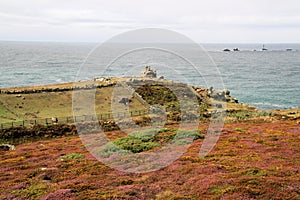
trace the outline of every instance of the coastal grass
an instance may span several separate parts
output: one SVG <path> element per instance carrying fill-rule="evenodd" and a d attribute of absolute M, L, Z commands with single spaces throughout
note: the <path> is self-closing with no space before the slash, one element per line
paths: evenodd
<path fill-rule="evenodd" d="M 236 121 L 236 120 L 240 121 L 254 118 L 267 117 L 273 117 L 274 115 L 275 114 L 270 111 L 260 111 L 242 110 L 236 110 L 238 111 L 234 111 L 227 113 L 227 119 Z"/>
<path fill-rule="evenodd" d="M 60 123 L 71 123 L 73 116 L 73 111 L 72 104 L 74 100 L 81 107 L 74 110 L 77 116 L 83 116 L 87 114 L 86 109 L 94 110 L 98 117 L 103 116 L 108 118 L 112 116 L 111 113 L 116 111 L 118 116 L 122 117 L 126 113 L 131 113 L 136 116 L 150 112 L 150 106 L 156 106 L 165 110 L 168 120 L 173 120 L 178 121 L 180 118 L 182 105 L 179 104 L 178 98 L 181 94 L 182 98 L 187 99 L 185 109 L 194 110 L 193 102 L 188 100 L 194 94 L 185 87 L 179 85 L 176 89 L 177 96 L 169 88 L 159 85 L 145 85 L 135 88 L 135 91 L 142 97 L 143 101 L 139 98 L 133 97 L 129 97 L 130 102 L 128 105 L 118 102 L 129 93 L 125 91 L 117 91 L 114 97 L 115 88 L 113 85 L 100 88 L 97 88 L 95 93 L 91 92 L 83 92 L 82 95 L 78 95 L 73 100 L 73 91 L 57 91 L 36 93 L 24 94 L 10 94 L 0 93 L 0 124 L 5 124 L 13 122 L 18 125 L 22 125 L 24 120 L 29 121 L 33 120 L 34 122 L 45 124 L 48 118 L 57 117 Z M 224 102 L 206 98 L 198 99 L 200 112 L 200 116 L 198 116 L 199 112 L 195 111 L 193 116 L 196 120 L 199 117 L 203 121 L 207 120 L 212 112 L 217 108 L 214 105 L 220 105 L 227 110 L 226 117 L 226 121 L 242 121 L 254 118 L 261 119 L 274 117 L 274 113 L 270 111 L 258 111 L 253 107 L 243 104 Z M 296 109 L 291 116 L 292 117 L 298 117 L 300 112 Z M 94 103 L 90 103 L 87 99 L 92 99 Z M 161 110 L 155 110 L 155 112 L 161 112 Z M 286 113 L 286 115 L 290 114 L 291 112 Z M 51 123 L 52 120 L 47 121 Z"/>
<path fill-rule="evenodd" d="M 60 93 L 56 92 L 51 93 L 42 93 L 24 94 L 20 95 L 21 97 L 17 95 L 9 94 L 0 94 L 0 100 L 8 109 L 16 114 L 20 118 L 27 119 L 44 118 L 58 116 L 71 116 L 72 110 L 71 92 L 62 92 Z"/>
<path fill-rule="evenodd" d="M 14 120 L 20 120 L 20 119 L 17 115 L 13 113 L 5 106 L 0 102 L 0 122 L 5 123 L 10 122 Z"/>
<path fill-rule="evenodd" d="M 36 93 L 16 95 L 17 94 L 0 94 L 0 123 L 4 123 L 13 121 L 26 120 L 32 120 L 44 118 L 58 117 L 59 118 L 64 117 L 68 117 L 73 116 L 72 103 L 72 91 L 64 91 L 62 92 L 50 92 Z M 104 114 L 112 112 L 111 107 L 113 87 L 106 87 L 97 89 L 95 95 L 95 110 L 96 114 Z M 146 107 L 134 98 L 132 98 L 128 109 L 137 110 L 142 110 Z M 77 98 L 76 100 L 82 102 L 86 102 L 85 98 L 87 98 L 86 96 L 82 96 Z M 82 114 L 86 113 L 83 109 Z M 92 105 L 86 105 L 89 107 Z"/>
<path fill-rule="evenodd" d="M 141 95 L 144 100 L 134 97 L 129 98 L 131 102 L 127 105 L 119 102 L 122 98 L 127 97 L 127 91 L 121 92 L 117 91 L 116 96 L 114 96 L 115 89 L 114 86 L 110 86 L 99 88 L 97 88 L 95 93 L 91 92 L 84 92 L 85 90 L 79 95 L 76 95 L 76 99 L 73 98 L 73 91 L 65 91 L 47 92 L 24 94 L 0 94 L 0 101 L 2 105 L 2 112 L 6 112 L 3 116 L 15 116 L 5 119 L 0 119 L 0 123 L 4 123 L 12 121 L 25 120 L 35 120 L 56 117 L 59 119 L 73 116 L 73 112 L 72 103 L 75 102 L 80 106 L 75 111 L 77 116 L 83 116 L 87 113 L 85 109 L 95 109 L 95 113 L 99 116 L 99 115 L 112 113 L 112 106 L 114 109 L 121 112 L 117 115 L 121 115 L 128 111 L 135 114 L 140 114 L 139 111 L 149 111 L 149 105 L 159 105 L 163 107 L 167 110 L 167 113 L 170 118 L 176 118 L 180 113 L 180 108 L 178 100 L 173 92 L 162 86 L 156 86 L 146 85 L 136 88 L 136 92 Z M 187 91 L 183 86 L 178 88 L 180 94 L 184 95 Z M 205 105 L 202 101 L 200 108 L 204 110 Z M 87 99 L 91 99 L 94 101 L 94 105 L 91 104 Z"/>

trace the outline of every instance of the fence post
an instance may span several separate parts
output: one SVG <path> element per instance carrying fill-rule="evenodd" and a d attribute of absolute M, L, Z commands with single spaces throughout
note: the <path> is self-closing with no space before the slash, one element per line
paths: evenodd
<path fill-rule="evenodd" d="M 48 122 L 46 117 L 45 122 L 48 127 Z"/>
<path fill-rule="evenodd" d="M 67 116 L 66 120 L 67 124 L 69 122 L 68 118 Z"/>
<path fill-rule="evenodd" d="M 24 119 L 22 123 L 23 127 L 24 127 L 25 124 Z"/>

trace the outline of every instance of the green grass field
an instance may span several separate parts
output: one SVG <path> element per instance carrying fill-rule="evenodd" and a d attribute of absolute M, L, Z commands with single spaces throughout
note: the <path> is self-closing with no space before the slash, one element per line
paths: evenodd
<path fill-rule="evenodd" d="M 20 120 L 18 116 L 14 114 L 6 107 L 0 102 L 0 122 L 4 123 L 17 120 Z"/>
<path fill-rule="evenodd" d="M 37 93 L 17 95 L 15 94 L 0 94 L 0 124 L 14 121 L 27 120 L 31 120 L 43 118 L 59 117 L 68 117 L 73 115 L 72 106 L 72 91 L 66 91 L 62 92 L 51 92 Z M 96 90 L 95 99 L 95 109 L 97 114 L 105 114 L 111 112 L 111 96 L 113 91 L 113 87 L 105 87 Z M 131 98 L 132 102 L 130 104 L 130 109 L 141 110 L 146 108 L 138 101 L 134 98 Z M 85 103 L 86 97 L 82 96 L 75 100 Z M 84 111 L 81 113 L 84 114 Z"/>
<path fill-rule="evenodd" d="M 143 85 L 145 86 L 136 87 L 135 91 L 143 98 L 131 97 L 128 109 L 124 104 L 118 102 L 127 95 L 126 88 L 122 88 L 118 90 L 115 86 L 110 86 L 98 88 L 93 92 L 95 90 L 82 90 L 83 94 L 76 95 L 76 98 L 73 99 L 73 91 L 65 91 L 47 92 L 24 94 L 12 94 L 0 93 L 0 124 L 5 124 L 13 122 L 21 126 L 24 121 L 36 120 L 36 123 L 40 123 L 44 124 L 46 118 L 57 117 L 61 123 L 68 122 L 60 119 L 73 118 L 73 111 L 72 104 L 75 100 L 80 106 L 76 108 L 76 116 L 83 116 L 87 114 L 86 110 L 87 108 L 91 110 L 92 114 L 102 115 L 106 116 L 113 111 L 120 111 L 121 114 L 128 110 L 134 113 L 140 113 L 137 111 L 148 110 L 151 105 L 159 105 L 165 108 L 168 112 L 167 114 L 170 118 L 175 117 L 180 115 L 181 109 L 177 98 L 167 87 L 156 85 Z M 270 112 L 257 112 L 254 107 L 251 107 L 245 104 L 231 103 L 218 101 L 210 98 L 204 97 L 200 105 L 200 113 L 202 114 L 212 112 L 217 108 L 208 104 L 214 105 L 221 104 L 223 108 L 226 108 L 228 112 L 227 117 L 228 120 L 242 120 L 250 118 L 269 117 L 274 114 Z M 184 86 L 178 85 L 177 90 L 184 98 L 189 99 L 192 94 L 189 94 Z M 300 111 L 296 109 L 283 114 L 294 118 L 299 117 Z M 93 98 L 94 102 L 86 101 Z M 290 113 L 294 113 L 293 115 L 289 116 Z M 114 97 L 112 94 L 118 94 Z"/>

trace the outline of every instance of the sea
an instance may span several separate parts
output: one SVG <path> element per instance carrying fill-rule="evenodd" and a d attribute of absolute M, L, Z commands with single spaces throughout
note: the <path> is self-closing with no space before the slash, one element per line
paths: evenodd
<path fill-rule="evenodd" d="M 281 109 L 300 108 L 300 44 L 263 44 L 268 51 L 262 51 L 262 44 L 200 44 L 214 67 L 218 72 L 225 88 L 231 91 L 231 95 L 239 100 L 239 102 L 248 104 L 264 110 L 271 109 Z M 99 44 L 93 43 L 67 43 L 45 42 L 22 42 L 2 41 L 0 44 L 0 88 L 52 84 L 76 81 L 81 77 L 84 66 L 90 65 L 94 65 L 100 68 L 105 66 L 97 66 L 97 60 L 89 59 Z M 176 69 L 176 73 L 170 73 L 161 65 L 153 63 L 152 67 L 156 69 L 158 73 L 168 79 L 190 83 L 200 86 L 209 87 L 200 75 L 196 74 L 181 63 L 173 59 L 172 66 L 167 67 Z M 129 56 L 123 56 L 119 61 L 119 68 L 106 70 L 102 70 L 89 74 L 87 78 L 92 78 L 98 76 L 115 76 L 130 75 L 130 71 L 135 75 L 142 70 L 141 66 L 134 66 L 133 58 L 144 59 L 147 65 L 147 52 L 136 53 L 135 57 Z M 174 44 L 180 49 L 197 58 L 197 52 L 193 52 L 193 49 L 181 44 Z M 110 51 L 103 52 L 109 59 L 113 59 L 113 55 L 110 55 Z M 232 51 L 237 47 L 240 51 Z M 229 48 L 231 51 L 222 51 Z M 121 73 L 122 69 L 127 73 Z M 172 58 L 164 57 L 165 60 Z"/>

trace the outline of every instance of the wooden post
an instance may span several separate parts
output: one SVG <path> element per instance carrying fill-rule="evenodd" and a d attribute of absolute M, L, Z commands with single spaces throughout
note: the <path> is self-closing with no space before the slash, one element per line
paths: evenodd
<path fill-rule="evenodd" d="M 24 127 L 25 124 L 24 119 L 22 123 L 23 127 Z"/>
<path fill-rule="evenodd" d="M 12 128 L 14 126 L 12 121 Z"/>

